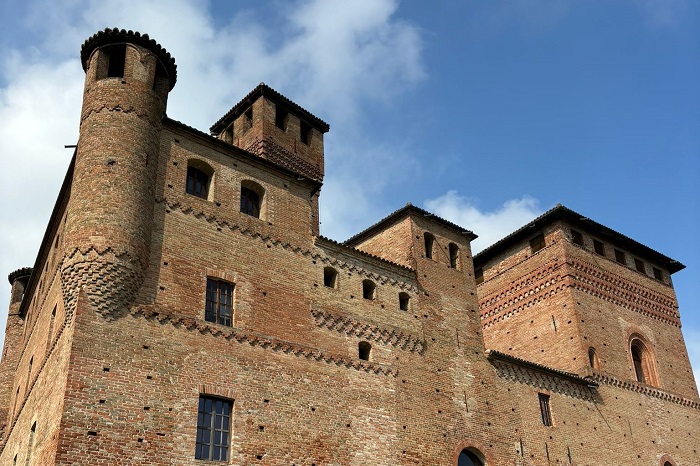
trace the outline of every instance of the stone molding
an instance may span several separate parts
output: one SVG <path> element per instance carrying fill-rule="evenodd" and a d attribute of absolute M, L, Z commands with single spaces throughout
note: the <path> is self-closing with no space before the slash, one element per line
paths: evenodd
<path fill-rule="evenodd" d="M 695 409 L 700 411 L 700 400 L 692 400 L 666 391 L 661 389 L 637 382 L 621 380 L 611 375 L 596 372 L 589 377 L 601 384 L 609 385 L 642 394 L 646 395 L 666 401 L 670 401 L 677 404 Z"/>

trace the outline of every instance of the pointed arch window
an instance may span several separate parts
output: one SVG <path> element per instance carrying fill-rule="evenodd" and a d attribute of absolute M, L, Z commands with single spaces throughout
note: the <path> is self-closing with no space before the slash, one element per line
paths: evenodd
<path fill-rule="evenodd" d="M 655 386 L 659 386 L 659 382 L 653 355 L 647 344 L 638 337 L 633 337 L 630 342 L 630 351 L 633 365 L 633 369 L 636 381 L 645 384 Z"/>
<path fill-rule="evenodd" d="M 485 466 L 485 464 L 477 453 L 471 449 L 463 449 L 458 458 L 457 466 Z"/>

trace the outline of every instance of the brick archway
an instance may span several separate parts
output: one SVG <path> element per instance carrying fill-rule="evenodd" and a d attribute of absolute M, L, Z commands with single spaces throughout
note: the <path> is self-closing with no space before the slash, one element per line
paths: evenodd
<path fill-rule="evenodd" d="M 469 440 L 464 440 L 466 441 L 461 442 L 454 451 L 452 457 L 451 466 L 456 466 L 458 462 L 460 453 L 466 449 L 471 451 L 475 453 L 483 462 L 485 466 L 491 466 L 496 464 L 488 453 L 486 449 L 483 445 L 478 442 L 473 441 Z"/>

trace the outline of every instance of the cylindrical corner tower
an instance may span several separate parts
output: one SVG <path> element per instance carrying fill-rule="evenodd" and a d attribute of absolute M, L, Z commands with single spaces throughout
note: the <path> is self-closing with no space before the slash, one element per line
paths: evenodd
<path fill-rule="evenodd" d="M 65 231 L 66 256 L 63 263 L 62 280 L 67 312 L 72 312 L 79 289 L 84 287 L 92 305 L 102 314 L 111 315 L 123 312 L 141 284 L 148 258 L 153 218 L 154 188 L 158 161 L 161 121 L 166 109 L 167 98 L 176 81 L 176 65 L 169 53 L 146 35 L 118 29 L 105 29 L 87 40 L 82 46 L 81 57 L 86 76 L 78 142 Z"/>

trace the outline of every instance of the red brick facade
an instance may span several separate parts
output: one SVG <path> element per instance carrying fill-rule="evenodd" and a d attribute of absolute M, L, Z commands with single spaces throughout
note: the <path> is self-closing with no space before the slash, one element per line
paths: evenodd
<path fill-rule="evenodd" d="M 559 207 L 473 258 L 470 247 L 474 234 L 409 204 L 343 244 L 318 236 L 318 197 L 323 175 L 323 137 L 328 125 L 262 83 L 205 134 L 164 116 L 168 92 L 175 84 L 175 62 L 156 42 L 137 33 L 107 29 L 85 42 L 82 55 L 86 76 L 80 139 L 34 267 L 10 274 L 13 291 L 0 370 L 1 464 L 218 465 L 457 465 L 469 460 L 491 465 L 599 464 L 700 465 L 700 403 L 680 331 L 680 317 L 669 275 L 683 266 L 646 247 Z M 220 399 L 231 413 L 223 460 L 197 459 L 199 400 Z M 216 293 L 221 282 L 231 294 L 230 306 Z M 582 246 L 573 242 L 571 229 L 582 233 Z M 544 245 L 530 246 L 537 233 L 543 233 Z M 231 326 L 216 320 L 230 310 Z M 617 262 L 614 248 L 625 253 L 625 264 Z M 593 239 L 604 244 L 603 255 L 596 253 Z M 484 283 L 475 284 L 475 263 Z M 644 263 L 644 272 L 637 271 L 635 259 Z"/>

